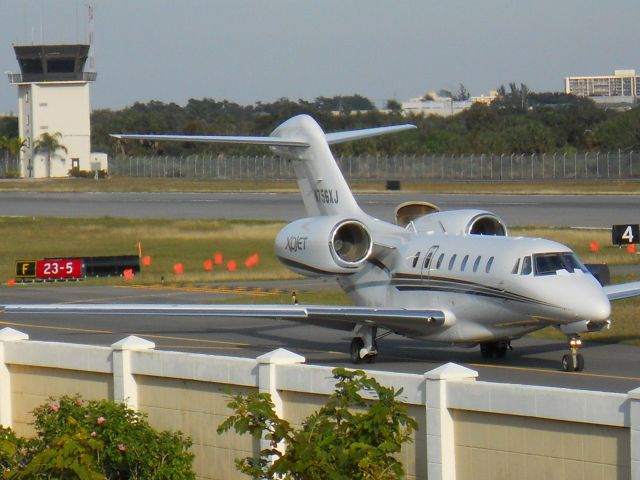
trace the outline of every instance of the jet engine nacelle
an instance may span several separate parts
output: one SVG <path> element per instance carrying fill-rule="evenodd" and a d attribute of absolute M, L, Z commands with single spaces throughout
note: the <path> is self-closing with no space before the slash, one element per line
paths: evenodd
<path fill-rule="evenodd" d="M 284 227 L 277 235 L 275 245 L 276 255 L 287 267 L 306 275 L 346 274 L 355 273 L 363 267 L 371 253 L 373 246 L 372 238 L 366 226 L 358 220 L 332 216 L 304 218 L 293 222 Z"/>
<path fill-rule="evenodd" d="M 493 213 L 487 211 L 466 209 L 468 210 L 457 210 L 431 213 L 417 218 L 413 220 L 413 228 L 421 232 L 439 232 L 460 235 L 484 235 L 507 236 L 508 232 L 507 228 L 503 221 Z"/>

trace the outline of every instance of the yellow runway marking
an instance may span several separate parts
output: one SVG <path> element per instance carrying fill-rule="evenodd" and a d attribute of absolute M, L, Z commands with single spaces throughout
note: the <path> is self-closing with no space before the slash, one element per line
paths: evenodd
<path fill-rule="evenodd" d="M 100 330 L 86 329 L 70 327 L 63 327 L 47 325 L 42 325 L 32 324 L 13 322 L 0 321 L 0 325 L 16 327 L 22 326 L 24 327 L 45 329 L 85 333 L 113 334 L 114 332 L 106 330 Z"/>
<path fill-rule="evenodd" d="M 152 290 L 165 291 L 191 292 L 206 293 L 217 293 L 243 295 L 270 296 L 276 296 L 290 293 L 289 291 L 278 289 L 267 289 L 259 287 L 233 286 L 228 286 L 222 285 L 218 287 L 196 287 L 192 286 L 188 287 L 167 287 L 159 285 L 133 285 L 129 286 L 117 286 L 117 288 L 131 288 Z"/>
<path fill-rule="evenodd" d="M 0 325 L 16 327 L 23 327 L 61 331 L 66 331 L 78 333 L 107 334 L 116 334 L 120 333 L 124 335 L 133 335 L 144 336 L 150 338 L 184 341 L 200 343 L 207 343 L 240 348 L 244 348 L 254 346 L 250 344 L 239 342 L 233 342 L 205 339 L 197 339 L 186 337 L 167 336 L 132 332 L 118 332 L 107 330 L 90 329 L 74 327 L 64 327 L 48 325 L 42 325 L 12 322 L 0 321 Z"/>
<path fill-rule="evenodd" d="M 626 376 L 621 376 L 606 374 L 602 374 L 583 372 L 566 372 L 559 370 L 551 370 L 539 368 L 525 367 L 521 367 L 502 365 L 480 364 L 468 364 L 469 366 L 481 368 L 490 368 L 508 370 L 532 372 L 550 374 L 557 374 L 566 375 L 569 373 L 575 375 L 587 377 L 613 379 L 619 380 L 640 381 L 640 377 Z"/>

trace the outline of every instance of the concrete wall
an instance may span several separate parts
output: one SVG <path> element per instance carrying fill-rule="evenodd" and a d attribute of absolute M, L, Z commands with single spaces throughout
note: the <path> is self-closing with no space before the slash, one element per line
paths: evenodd
<path fill-rule="evenodd" d="M 226 407 L 228 391 L 246 393 L 257 390 L 270 393 L 279 415 L 296 425 L 323 404 L 334 389 L 331 368 L 305 365 L 303 357 L 282 349 L 251 359 L 156 351 L 152 342 L 129 336 L 109 347 L 29 341 L 25 334 L 6 328 L 0 331 L 0 423 L 14 427 L 20 435 L 32 434 L 30 411 L 51 396 L 79 393 L 86 399 L 112 398 L 147 413 L 151 424 L 158 429 L 179 430 L 192 438 L 196 472 L 200 479 L 225 479 L 242 477 L 235 469 L 234 458 L 257 454 L 263 442 L 231 433 L 216 435 L 215 429 L 231 413 Z M 419 425 L 412 444 L 405 446 L 401 456 L 409 479 L 504 479 L 519 478 L 640 479 L 640 389 L 624 394 L 617 394 L 531 386 L 487 383 L 476 381 L 477 372 L 448 363 L 423 375 L 370 372 L 383 385 L 403 389 L 403 401 Z"/>

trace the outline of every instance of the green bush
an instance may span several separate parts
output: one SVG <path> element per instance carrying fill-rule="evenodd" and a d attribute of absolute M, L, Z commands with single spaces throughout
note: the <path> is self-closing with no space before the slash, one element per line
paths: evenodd
<path fill-rule="evenodd" d="M 258 438 L 264 438 L 269 441 L 269 448 L 263 449 L 258 458 L 248 457 L 236 460 L 236 467 L 245 474 L 261 479 L 281 478 L 293 480 L 320 480 L 333 479 L 388 480 L 400 478 L 404 475 L 403 467 L 396 457 L 404 443 L 411 441 L 411 434 L 417 427 L 417 423 L 407 414 L 405 406 L 397 400 L 402 391 L 381 386 L 375 379 L 368 378 L 362 370 L 351 371 L 337 367 L 332 373 L 337 380 L 336 389 L 326 405 L 303 421 L 301 428 L 295 429 L 286 421 L 276 416 L 270 395 L 262 393 L 235 396 L 227 405 L 236 412 L 218 427 L 218 434 L 233 429 L 240 434 L 249 433 Z M 366 400 L 360 395 L 360 391 L 369 392 L 376 400 Z M 282 441 L 286 444 L 285 453 L 281 452 L 278 447 Z"/>
<path fill-rule="evenodd" d="M 58 478 L 65 479 L 137 479 L 178 480 L 195 478 L 192 468 L 193 455 L 189 451 L 191 440 L 183 438 L 180 432 L 158 432 L 149 426 L 145 415 L 109 400 L 93 401 L 84 401 L 77 395 L 52 399 L 34 410 L 36 437 L 32 440 L 17 439 L 11 431 L 0 431 L 0 458 L 6 479 Z"/>
<path fill-rule="evenodd" d="M 4 175 L 4 178 L 20 178 L 20 172 L 16 170 L 7 170 Z"/>
<path fill-rule="evenodd" d="M 68 170 L 68 176 L 76 178 L 95 178 L 96 171 L 92 171 L 73 169 Z M 109 173 L 105 170 L 97 170 L 98 178 L 107 178 Z"/>

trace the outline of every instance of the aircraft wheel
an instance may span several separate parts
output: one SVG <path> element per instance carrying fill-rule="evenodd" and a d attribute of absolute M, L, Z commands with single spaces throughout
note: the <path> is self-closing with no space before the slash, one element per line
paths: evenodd
<path fill-rule="evenodd" d="M 364 360 L 367 364 L 371 364 L 375 363 L 377 358 L 378 353 L 378 346 L 377 341 L 373 340 L 373 352 L 365 357 Z"/>
<path fill-rule="evenodd" d="M 361 363 L 363 359 L 360 355 L 361 348 L 364 348 L 364 341 L 359 337 L 354 337 L 351 342 L 350 349 L 350 355 L 352 363 L 357 364 Z"/>
<path fill-rule="evenodd" d="M 585 364 L 583 355 L 579 354 L 577 354 L 577 365 L 575 369 L 575 371 L 579 372 L 584 370 L 584 368 Z"/>
<path fill-rule="evenodd" d="M 484 342 L 480 344 L 480 350 L 482 358 L 489 359 L 494 358 L 497 354 L 497 342 Z"/>
<path fill-rule="evenodd" d="M 503 358 L 507 355 L 508 347 L 508 343 L 505 341 L 500 341 L 502 342 L 497 342 L 497 344 L 495 348 L 495 353 L 497 358 Z"/>
<path fill-rule="evenodd" d="M 562 365 L 562 370 L 566 372 L 570 372 L 574 371 L 574 369 L 573 360 L 571 354 L 564 354 L 562 358 L 561 367 Z M 584 362 L 583 360 L 583 364 L 584 366 Z"/>

